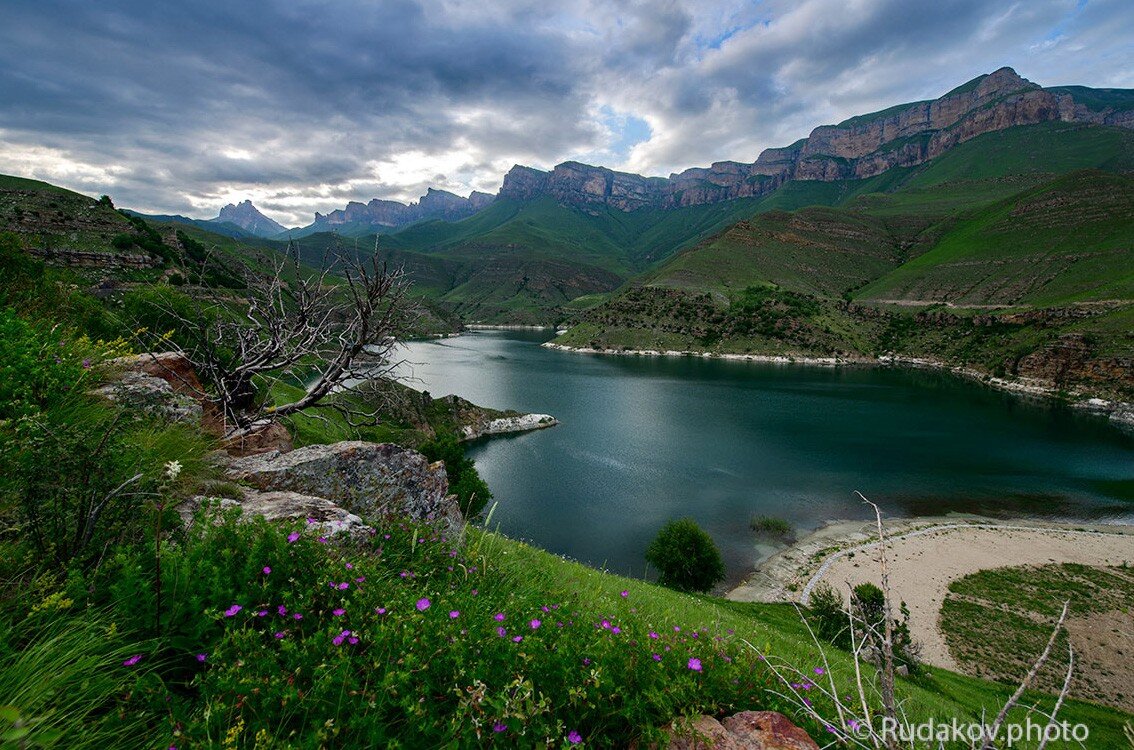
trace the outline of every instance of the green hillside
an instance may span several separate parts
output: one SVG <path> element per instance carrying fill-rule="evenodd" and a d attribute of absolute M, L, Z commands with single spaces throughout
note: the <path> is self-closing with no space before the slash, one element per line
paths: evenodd
<path fill-rule="evenodd" d="M 1076 172 L 975 211 L 956 221 L 930 250 L 877 279 L 855 295 L 860 299 L 889 300 L 914 300 L 984 305 L 1049 305 L 1088 301 L 1134 300 L 1134 177 L 1095 171 Z"/>
<path fill-rule="evenodd" d="M 561 344 L 594 348 L 660 349 L 809 356 L 873 356 L 893 352 L 969 366 L 992 374 L 1036 377 L 1091 394 L 1134 398 L 1134 175 L 1134 133 L 1117 129 L 1050 123 L 980 136 L 920 167 L 894 170 L 868 180 L 827 183 L 789 183 L 759 204 L 755 215 L 684 251 L 637 278 L 634 286 L 595 306 L 577 312 Z"/>

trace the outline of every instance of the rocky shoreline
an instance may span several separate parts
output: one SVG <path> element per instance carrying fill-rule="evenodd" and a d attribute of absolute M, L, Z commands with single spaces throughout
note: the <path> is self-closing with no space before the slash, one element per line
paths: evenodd
<path fill-rule="evenodd" d="M 1107 400 L 1081 393 L 1075 393 L 1079 400 L 1071 401 L 1055 387 L 1046 381 L 1027 378 L 1007 378 L 997 377 L 973 368 L 949 364 L 935 359 L 890 355 L 883 355 L 876 358 L 835 356 L 821 357 L 704 352 L 689 350 L 644 350 L 626 349 L 618 350 L 568 346 L 550 341 L 541 345 L 546 348 L 572 353 L 614 356 L 690 357 L 775 364 L 832 367 L 855 366 L 897 366 L 945 371 L 983 384 L 996 389 L 1027 397 L 1065 401 L 1070 407 L 1104 417 L 1120 428 L 1134 430 L 1134 403 Z"/>
<path fill-rule="evenodd" d="M 459 428 L 460 441 L 471 441 L 485 436 L 507 434 L 531 431 L 547 428 L 559 424 L 558 420 L 551 415 L 530 413 L 496 418 L 480 424 L 464 425 Z"/>

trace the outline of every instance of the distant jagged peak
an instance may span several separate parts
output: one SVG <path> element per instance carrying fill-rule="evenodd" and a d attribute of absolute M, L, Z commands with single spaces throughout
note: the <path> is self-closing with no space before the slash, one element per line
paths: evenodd
<path fill-rule="evenodd" d="M 218 216 L 210 221 L 221 223 L 230 223 L 240 227 L 258 236 L 269 237 L 284 232 L 286 228 L 261 213 L 250 200 L 247 199 L 238 204 L 229 203 L 221 209 Z"/>

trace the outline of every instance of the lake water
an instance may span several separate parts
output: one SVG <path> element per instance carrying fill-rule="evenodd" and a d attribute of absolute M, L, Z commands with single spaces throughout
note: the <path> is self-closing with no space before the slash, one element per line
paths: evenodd
<path fill-rule="evenodd" d="M 804 531 L 831 519 L 869 518 L 853 491 L 859 490 L 893 516 L 936 515 L 953 512 L 1134 523 L 1134 438 L 1096 417 L 1002 393 L 943 373 L 885 368 L 787 366 L 688 358 L 616 357 L 567 353 L 539 347 L 551 332 L 479 331 L 454 338 L 411 343 L 404 353 L 414 386 L 437 396 L 454 393 L 483 406 L 553 414 L 562 424 L 546 430 L 479 441 L 469 451 L 499 502 L 491 522 L 509 536 L 614 572 L 640 576 L 645 573 L 644 550 L 659 528 L 670 519 L 691 515 L 715 538 L 734 580 L 753 564 L 756 539 L 748 524 L 754 513 L 783 517 Z"/>

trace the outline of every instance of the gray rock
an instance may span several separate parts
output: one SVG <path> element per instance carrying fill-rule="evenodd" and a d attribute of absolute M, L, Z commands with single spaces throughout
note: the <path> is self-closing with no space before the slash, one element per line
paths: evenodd
<path fill-rule="evenodd" d="M 94 393 L 126 407 L 149 413 L 174 421 L 196 424 L 200 422 L 202 415 L 202 407 L 200 403 L 188 395 L 176 392 L 168 381 L 156 376 L 133 370 L 125 372 L 116 380 L 95 390 Z"/>
<path fill-rule="evenodd" d="M 323 536 L 346 534 L 354 541 L 363 541 L 375 533 L 373 528 L 365 524 L 361 518 L 326 499 L 288 491 L 270 492 L 246 490 L 242 499 L 194 497 L 175 508 L 186 527 L 191 526 L 194 516 L 205 502 L 217 503 L 214 514 L 218 515 L 232 508 L 239 507 L 245 520 L 257 515 L 269 521 L 304 521 L 306 532 Z"/>
<path fill-rule="evenodd" d="M 357 441 L 348 441 L 329 445 L 308 446 L 283 454 L 275 452 L 235 459 L 227 466 L 226 473 L 230 479 L 245 483 L 263 492 L 291 492 L 325 499 L 359 516 L 369 523 L 376 523 L 388 515 L 404 516 L 417 521 L 439 521 L 450 540 L 458 538 L 463 528 L 463 519 L 454 496 L 448 495 L 448 482 L 443 462 L 431 463 L 419 452 L 392 444 L 379 444 Z"/>

